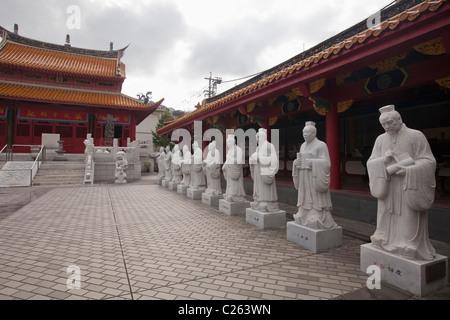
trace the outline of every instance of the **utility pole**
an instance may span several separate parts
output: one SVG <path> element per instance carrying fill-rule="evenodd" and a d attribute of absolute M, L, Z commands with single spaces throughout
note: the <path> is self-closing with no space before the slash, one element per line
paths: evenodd
<path fill-rule="evenodd" d="M 212 74 L 210 71 L 210 77 L 204 79 L 209 80 L 209 85 L 208 90 L 204 90 L 204 93 L 206 93 L 206 97 L 209 98 L 210 98 L 216 95 L 217 85 L 222 83 L 222 78 L 218 77 L 214 78 L 212 78 Z"/>

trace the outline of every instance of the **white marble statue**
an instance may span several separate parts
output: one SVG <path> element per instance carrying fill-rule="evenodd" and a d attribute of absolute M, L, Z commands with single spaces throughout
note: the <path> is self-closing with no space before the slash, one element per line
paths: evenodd
<path fill-rule="evenodd" d="M 203 172 L 202 161 L 203 163 L 203 156 L 201 148 L 198 145 L 197 141 L 194 141 L 192 145 L 193 151 L 191 169 L 191 179 L 189 187 L 195 190 L 200 189 L 206 187 L 206 178 Z"/>
<path fill-rule="evenodd" d="M 301 146 L 293 165 L 292 175 L 295 188 L 298 190 L 298 199 L 297 203 L 298 211 L 294 216 L 294 220 L 298 223 L 304 226 L 317 229 L 328 229 L 338 227 L 331 214 L 332 205 L 330 192 L 329 188 L 330 184 L 330 171 L 331 163 L 328 150 L 327 145 L 316 137 L 317 131 L 314 122 L 306 122 L 303 132 L 303 136 L 305 141 Z"/>
<path fill-rule="evenodd" d="M 181 165 L 180 162 L 182 160 L 182 156 L 181 151 L 178 144 L 176 144 L 173 149 L 171 164 L 172 172 L 172 180 L 170 181 L 177 183 L 177 184 L 181 183 L 182 179 Z"/>
<path fill-rule="evenodd" d="M 184 145 L 183 150 L 183 158 L 180 160 L 181 170 L 183 178 L 181 182 L 182 185 L 187 187 L 190 185 L 191 175 L 191 166 L 192 158 L 191 160 L 192 155 L 188 146 L 189 145 Z"/>
<path fill-rule="evenodd" d="M 241 148 L 236 145 L 234 135 L 228 135 L 226 142 L 228 150 L 226 156 L 226 160 L 222 168 L 223 173 L 226 181 L 226 188 L 224 196 L 224 200 L 231 202 L 244 202 L 246 195 L 244 187 L 243 174 L 243 165 L 245 162 L 244 154 Z"/>
<path fill-rule="evenodd" d="M 165 173 L 165 180 L 170 181 L 171 181 L 172 177 L 172 169 L 171 167 L 172 153 L 170 149 L 170 146 L 166 146 L 165 151 L 166 149 L 166 154 L 163 160 L 163 162 Z"/>
<path fill-rule="evenodd" d="M 203 162 L 203 171 L 205 175 L 206 179 L 207 189 L 206 187 L 205 193 L 212 195 L 222 195 L 221 180 L 221 156 L 219 151 L 216 147 L 216 141 L 212 141 L 208 146 L 208 152 L 206 158 Z"/>
<path fill-rule="evenodd" d="M 158 177 L 159 179 L 163 179 L 165 176 L 164 163 L 164 159 L 166 155 L 165 150 L 164 152 L 164 147 L 161 146 L 160 149 L 158 159 L 157 157 L 156 161 L 158 165 Z"/>
<path fill-rule="evenodd" d="M 83 142 L 85 146 L 85 152 L 84 150 L 85 155 L 92 155 L 94 153 L 94 149 L 93 140 L 91 136 L 91 134 L 87 134 L 87 137 Z"/>
<path fill-rule="evenodd" d="M 249 160 L 251 175 L 254 183 L 253 188 L 253 197 L 254 201 L 250 204 L 252 209 L 264 212 L 279 212 L 275 176 L 278 171 L 279 164 L 278 160 L 278 156 L 274 145 L 267 141 L 267 130 L 262 128 L 261 127 L 256 135 L 257 145 L 256 152 L 252 154 Z"/>
<path fill-rule="evenodd" d="M 436 255 L 435 251 L 429 239 L 428 228 L 428 210 L 434 202 L 436 161 L 426 138 L 422 132 L 407 127 L 393 105 L 389 105 L 379 109 L 381 114 L 379 118 L 380 123 L 386 132 L 377 137 L 372 153 L 367 163 L 370 189 L 372 195 L 378 199 L 377 218 L 377 227 L 375 232 L 371 237 L 372 245 L 409 259 L 426 260 L 433 260 Z"/>
<path fill-rule="evenodd" d="M 126 179 L 127 177 L 126 170 L 127 172 L 128 163 L 126 153 L 122 151 L 118 151 L 116 155 L 115 172 L 115 183 L 127 183 Z"/>

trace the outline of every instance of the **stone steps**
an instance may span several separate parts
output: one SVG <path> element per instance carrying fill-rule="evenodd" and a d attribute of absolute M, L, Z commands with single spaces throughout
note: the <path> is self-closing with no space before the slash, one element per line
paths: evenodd
<path fill-rule="evenodd" d="M 80 161 L 66 161 L 62 162 L 56 161 L 47 161 L 42 163 L 33 181 L 33 186 L 44 185 L 52 185 L 75 184 L 82 184 L 84 180 L 85 163 Z"/>

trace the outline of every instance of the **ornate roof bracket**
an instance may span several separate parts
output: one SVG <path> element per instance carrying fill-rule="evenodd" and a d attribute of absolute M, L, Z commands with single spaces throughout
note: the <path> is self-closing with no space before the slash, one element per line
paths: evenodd
<path fill-rule="evenodd" d="M 442 87 L 446 89 L 450 89 L 450 77 L 446 77 L 448 78 L 444 78 L 435 80 L 436 82 L 437 83 Z"/>
<path fill-rule="evenodd" d="M 326 82 L 326 78 L 323 78 L 316 81 L 310 83 L 310 88 L 309 93 L 312 94 L 316 93 L 325 86 Z"/>
<path fill-rule="evenodd" d="M 330 104 L 329 101 L 317 96 L 315 97 L 312 96 L 308 99 L 313 102 L 313 107 L 316 113 L 320 115 L 325 116 L 327 112 L 328 112 L 330 108 Z"/>
<path fill-rule="evenodd" d="M 354 99 L 349 99 L 349 100 L 338 102 L 337 106 L 338 112 L 339 113 L 345 112 L 347 110 L 353 105 L 354 101 Z"/>
<path fill-rule="evenodd" d="M 442 37 L 438 37 L 429 41 L 413 46 L 414 49 L 418 52 L 427 55 L 439 55 L 447 53 Z"/>

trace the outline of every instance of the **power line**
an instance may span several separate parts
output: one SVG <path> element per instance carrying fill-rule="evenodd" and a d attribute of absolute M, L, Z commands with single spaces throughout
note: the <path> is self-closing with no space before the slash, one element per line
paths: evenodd
<path fill-rule="evenodd" d="M 236 79 L 231 80 L 227 80 L 221 82 L 224 83 L 225 83 L 237 81 L 249 78 L 256 76 L 257 76 L 263 73 L 264 72 L 260 72 L 258 73 L 244 77 Z"/>

